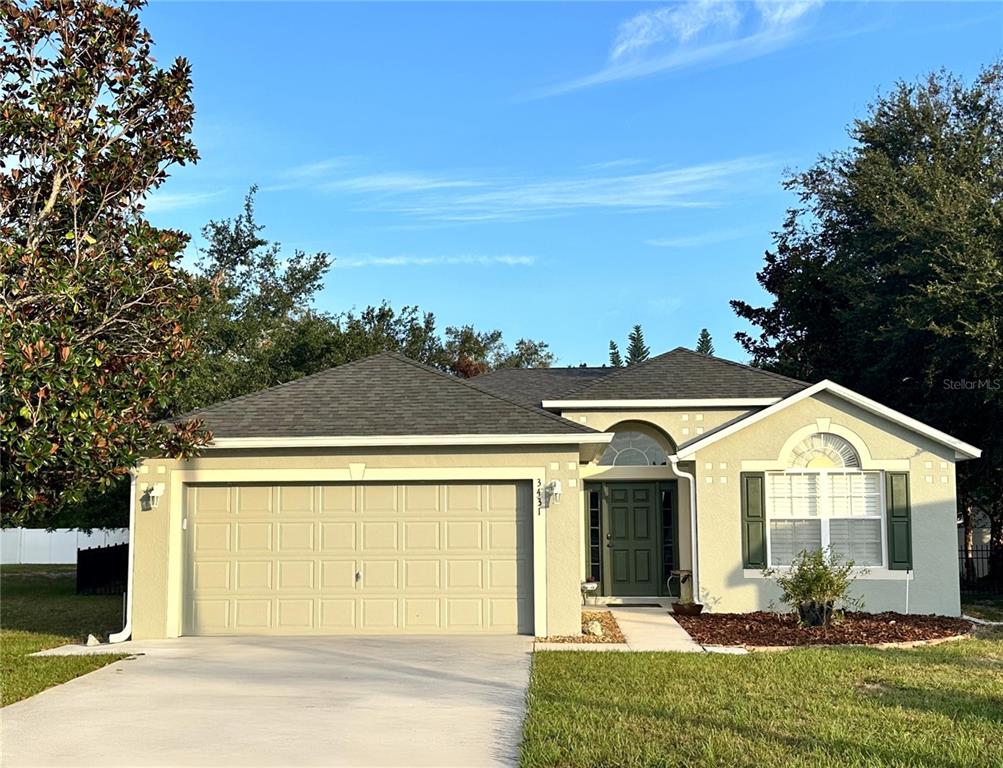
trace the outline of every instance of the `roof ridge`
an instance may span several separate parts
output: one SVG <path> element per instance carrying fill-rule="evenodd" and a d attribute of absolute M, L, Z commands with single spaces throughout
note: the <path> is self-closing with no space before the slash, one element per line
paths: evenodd
<path fill-rule="evenodd" d="M 700 353 L 681 345 L 677 347 L 633 365 L 626 365 L 616 369 L 608 375 L 597 378 L 567 392 L 562 399 L 574 399 L 574 396 L 586 394 L 588 390 L 606 383 L 611 380 L 630 371 L 635 371 L 669 356 L 680 352 L 726 364 L 741 369 L 768 376 L 782 381 L 809 387 L 809 383 L 770 371 L 717 356 Z"/>
<path fill-rule="evenodd" d="M 487 377 L 501 373 L 514 372 L 531 373 L 555 373 L 553 372 L 564 373 L 582 371 L 606 371 L 613 372 L 619 369 L 604 365 L 599 366 L 577 365 L 571 365 L 567 366 L 560 366 L 516 368 L 512 367 L 498 368 L 487 371 L 474 378 L 482 378 Z"/>
<path fill-rule="evenodd" d="M 479 393 L 538 416 L 545 417 L 564 426 L 572 426 L 585 434 L 599 431 L 577 423 L 554 414 L 541 408 L 530 407 L 492 392 L 486 390 L 472 383 L 471 379 L 462 379 L 428 365 L 412 359 L 398 352 L 390 352 L 390 354 L 420 370 L 442 377 L 456 384 L 462 385 L 474 390 Z"/>
<path fill-rule="evenodd" d="M 606 382 L 629 371 L 633 371 L 663 358 L 677 350 L 673 349 L 647 359 L 639 363 L 631 365 L 624 365 L 616 368 L 612 368 L 610 374 L 595 379 L 565 393 L 564 398 L 567 399 L 572 395 L 581 393 L 595 385 Z"/>
<path fill-rule="evenodd" d="M 675 352 L 680 351 L 709 358 L 719 362 L 743 369 L 767 375 L 782 380 L 803 385 L 810 386 L 809 382 L 801 380 L 751 365 L 742 363 L 710 354 L 701 353 L 685 347 L 680 346 L 670 351 Z"/>

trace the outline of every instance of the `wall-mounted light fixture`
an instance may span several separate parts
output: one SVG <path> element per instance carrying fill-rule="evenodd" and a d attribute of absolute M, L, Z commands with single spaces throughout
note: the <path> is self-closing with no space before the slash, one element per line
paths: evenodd
<path fill-rule="evenodd" d="M 553 480 L 545 486 L 538 482 L 537 492 L 539 505 L 542 508 L 549 508 L 552 502 L 559 503 L 562 491 L 562 485 L 560 480 Z"/>
<path fill-rule="evenodd" d="M 157 483 L 152 485 L 148 485 L 143 491 L 141 499 L 142 508 L 145 510 L 156 509 L 159 505 L 160 499 L 163 495 L 165 491 L 165 483 Z"/>
<path fill-rule="evenodd" d="M 552 501 L 559 504 L 562 494 L 562 484 L 560 480 L 553 480 L 548 486 L 549 494 Z"/>

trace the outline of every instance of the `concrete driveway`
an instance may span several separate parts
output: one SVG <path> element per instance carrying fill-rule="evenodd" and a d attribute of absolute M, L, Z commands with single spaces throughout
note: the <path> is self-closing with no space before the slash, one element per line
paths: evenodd
<path fill-rule="evenodd" d="M 145 655 L 116 663 L 2 710 L 2 765 L 8 768 L 23 766 L 469 766 L 514 764 L 517 760 L 531 650 L 530 637 L 354 637 L 298 638 L 190 638 L 142 644 Z"/>

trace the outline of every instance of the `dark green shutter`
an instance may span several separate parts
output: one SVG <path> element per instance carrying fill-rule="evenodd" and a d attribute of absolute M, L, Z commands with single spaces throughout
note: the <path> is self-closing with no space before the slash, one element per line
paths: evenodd
<path fill-rule="evenodd" d="M 765 505 L 765 474 L 761 472 L 744 472 L 740 474 L 742 514 L 742 540 L 743 564 L 745 569 L 762 569 L 766 567 L 766 528 Z"/>
<path fill-rule="evenodd" d="M 886 477 L 886 505 L 888 540 L 888 568 L 896 570 L 912 570 L 911 521 L 909 482 L 909 474 L 905 472 L 887 472 Z"/>

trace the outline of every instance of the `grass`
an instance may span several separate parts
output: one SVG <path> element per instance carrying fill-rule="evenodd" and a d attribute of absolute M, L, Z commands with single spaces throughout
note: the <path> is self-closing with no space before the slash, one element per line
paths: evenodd
<path fill-rule="evenodd" d="M 75 566 L 47 565 L 5 565 L 0 568 L 0 706 L 5 706 L 123 658 L 119 655 L 46 657 L 29 657 L 33 652 L 73 642 L 82 642 L 90 632 L 104 640 L 108 633 L 122 628 L 121 596 L 79 596 L 75 594 Z"/>
<path fill-rule="evenodd" d="M 522 767 L 679 766 L 782 768 L 910 767 L 959 768 L 1003 765 L 1003 632 L 987 633 L 985 637 L 908 650 L 846 649 L 810 649 L 746 655 L 542 652 L 534 655 L 522 754 Z"/>
<path fill-rule="evenodd" d="M 990 596 L 962 596 L 962 611 L 967 615 L 989 621 L 1003 621 L 1003 596 Z"/>

